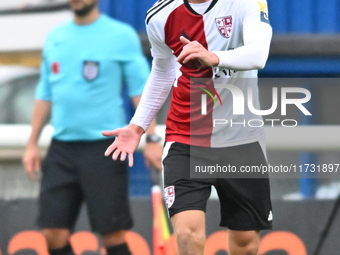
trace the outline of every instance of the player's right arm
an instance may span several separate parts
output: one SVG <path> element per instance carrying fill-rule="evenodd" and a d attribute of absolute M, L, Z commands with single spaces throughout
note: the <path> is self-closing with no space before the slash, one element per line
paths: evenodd
<path fill-rule="evenodd" d="M 48 74 L 49 70 L 47 62 L 44 56 L 41 66 L 40 81 L 37 87 L 36 92 L 36 99 L 34 107 L 33 115 L 31 123 L 31 132 L 26 148 L 23 158 L 23 163 L 27 173 L 32 180 L 37 181 L 37 174 L 40 169 L 40 161 L 41 161 L 38 148 L 38 140 L 43 127 L 46 123 L 49 117 L 51 108 L 51 96 L 50 87 L 48 81 Z"/>
<path fill-rule="evenodd" d="M 148 128 L 150 124 L 155 117 L 157 113 L 164 103 L 170 91 L 175 78 L 175 71 L 174 67 L 175 59 L 172 57 L 168 59 L 154 59 L 150 75 L 144 89 L 141 99 L 137 108 L 135 114 L 130 123 L 126 128 L 121 128 L 111 131 L 104 131 L 101 133 L 105 136 L 116 136 L 114 143 L 106 149 L 105 156 L 109 156 L 113 152 L 112 156 L 113 160 L 117 160 L 120 153 L 121 153 L 120 160 L 124 161 L 128 155 L 129 161 L 129 166 L 133 166 L 133 153 L 136 149 L 140 141 L 141 137 Z"/>
<path fill-rule="evenodd" d="M 133 153 L 136 149 L 144 132 L 147 130 L 150 124 L 155 117 L 157 113 L 164 103 L 172 87 L 175 77 L 175 59 L 170 48 L 169 48 L 150 27 L 147 27 L 147 31 L 150 42 L 152 46 L 151 51 L 153 58 L 151 71 L 143 92 L 141 99 L 137 108 L 135 114 L 130 123 L 126 128 L 122 128 L 111 131 L 103 131 L 103 136 L 116 136 L 115 142 L 109 146 L 105 153 L 107 157 L 113 152 L 112 157 L 115 161 L 118 159 L 119 154 L 121 153 L 120 160 L 124 161 L 128 155 L 129 161 L 129 166 L 133 166 Z"/>

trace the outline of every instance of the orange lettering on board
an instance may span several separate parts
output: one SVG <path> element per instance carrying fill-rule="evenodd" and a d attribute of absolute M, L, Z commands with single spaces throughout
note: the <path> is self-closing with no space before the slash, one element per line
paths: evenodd
<path fill-rule="evenodd" d="M 262 255 L 269 251 L 279 250 L 283 250 L 287 252 L 288 255 L 307 255 L 307 251 L 305 246 L 302 240 L 296 235 L 290 232 L 280 231 L 276 231 L 270 233 L 263 237 L 260 247 L 259 254 Z"/>
<path fill-rule="evenodd" d="M 224 251 L 228 252 L 228 235 L 227 231 L 219 231 L 210 235 L 207 240 L 205 245 L 205 249 L 204 254 L 207 255 L 214 255 L 219 251 Z"/>
<path fill-rule="evenodd" d="M 263 255 L 269 251 L 282 250 L 287 251 L 287 255 L 307 255 L 307 251 L 305 246 L 302 240 L 296 235 L 290 232 L 279 231 L 275 232 L 272 232 L 263 237 L 260 243 L 259 255 Z M 215 255 L 219 251 L 224 251 L 228 253 L 228 235 L 227 231 L 218 231 L 209 236 L 206 243 L 204 255 Z"/>
<path fill-rule="evenodd" d="M 296 235 L 290 232 L 282 231 L 276 231 L 268 234 L 263 237 L 260 244 L 259 254 L 263 255 L 270 251 L 281 250 L 286 251 L 288 255 L 307 255 L 307 250 L 302 240 Z M 46 244 L 45 239 L 41 233 L 37 231 L 23 231 L 13 236 L 8 245 L 8 254 L 12 255 L 21 250 L 30 249 L 35 251 L 39 255 L 48 255 L 47 245 Z M 96 236 L 90 232 L 84 231 L 72 234 L 70 242 L 76 255 L 80 255 L 85 251 L 91 251 L 104 254 L 105 249 L 99 246 L 99 242 Z M 224 251 L 228 252 L 228 235 L 227 231 L 218 231 L 208 237 L 205 247 L 205 255 L 214 255 L 219 251 Z M 137 233 L 130 231 L 128 231 L 126 238 L 130 249 L 133 255 L 149 255 L 151 254 L 149 246 L 143 237 Z M 177 248 L 174 234 L 166 241 L 165 246 L 166 255 L 177 255 Z"/>
<path fill-rule="evenodd" d="M 39 232 L 37 231 L 23 231 L 13 236 L 8 245 L 8 254 L 12 255 L 13 254 L 21 250 L 27 249 L 31 249 L 36 251 L 38 255 L 48 255 L 48 252 L 47 247 L 44 236 Z"/>
<path fill-rule="evenodd" d="M 127 235 L 126 236 L 127 242 L 131 252 L 132 252 L 132 255 L 150 255 L 150 250 L 148 245 L 144 238 L 136 232 L 128 231 Z"/>
<path fill-rule="evenodd" d="M 89 251 L 98 252 L 99 250 L 99 242 L 96 236 L 93 234 L 89 232 L 85 231 L 81 231 L 76 233 L 71 236 L 70 240 L 73 250 L 76 255 L 80 255 L 85 251 Z"/>
<path fill-rule="evenodd" d="M 81 255 L 85 251 L 89 251 L 98 252 L 105 255 L 105 249 L 99 247 L 99 242 L 96 236 L 90 232 L 83 231 L 75 233 L 71 237 L 71 244 L 76 255 Z M 138 234 L 129 230 L 126 237 L 127 238 L 127 242 L 132 253 L 132 255 L 150 255 L 150 250 L 148 245 L 144 238 Z"/>

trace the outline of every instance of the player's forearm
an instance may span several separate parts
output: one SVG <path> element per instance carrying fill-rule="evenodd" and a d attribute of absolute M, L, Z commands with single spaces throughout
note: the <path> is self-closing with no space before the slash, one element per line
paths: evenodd
<path fill-rule="evenodd" d="M 258 70 L 263 69 L 266 63 L 268 57 L 268 53 L 263 49 L 261 49 L 255 45 L 253 46 L 245 46 L 235 50 L 214 52 L 218 57 L 220 61 L 217 66 L 221 68 L 226 68 L 240 71 L 253 70 Z"/>
<path fill-rule="evenodd" d="M 270 43 L 272 35 L 272 31 L 270 26 L 266 24 L 259 24 L 260 28 L 255 27 L 247 29 L 244 34 L 245 40 L 245 45 L 236 49 L 227 51 L 212 51 L 219 57 L 219 62 L 218 67 L 225 68 L 242 71 L 248 70 L 261 69 L 265 66 L 269 53 Z M 255 32 L 256 28 L 257 28 L 257 33 Z"/>
<path fill-rule="evenodd" d="M 130 123 L 141 127 L 144 131 L 148 130 L 148 127 L 154 128 L 151 124 L 159 110 L 164 103 L 170 91 L 175 78 L 174 59 L 160 59 L 154 60 L 151 72 L 148 80 L 144 90 L 139 104 L 136 110 L 135 114 Z M 153 131 L 155 131 L 151 129 L 148 133 Z"/>
<path fill-rule="evenodd" d="M 154 118 L 151 122 L 147 130 L 146 131 L 147 134 L 151 134 L 155 133 L 156 123 L 156 118 Z M 141 98 L 141 96 L 136 96 L 132 98 L 132 101 L 135 108 L 137 108 L 140 102 Z M 138 128 L 134 127 L 133 128 L 134 130 L 135 128 L 137 132 L 139 131 Z M 143 132 L 144 134 L 144 131 Z"/>
<path fill-rule="evenodd" d="M 50 113 L 51 104 L 50 101 L 38 100 L 35 102 L 33 116 L 31 124 L 32 131 L 28 142 L 28 145 L 36 145 L 43 127 L 45 125 Z"/>
<path fill-rule="evenodd" d="M 156 131 L 156 118 L 154 118 L 151 122 L 147 130 L 146 129 L 146 134 L 154 134 Z"/>

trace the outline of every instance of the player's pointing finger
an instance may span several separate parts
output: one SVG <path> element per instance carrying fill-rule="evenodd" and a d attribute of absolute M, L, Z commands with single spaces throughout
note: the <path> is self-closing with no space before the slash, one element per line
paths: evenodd
<path fill-rule="evenodd" d="M 190 43 L 191 41 L 184 37 L 185 36 L 180 36 L 180 41 L 185 45 Z"/>

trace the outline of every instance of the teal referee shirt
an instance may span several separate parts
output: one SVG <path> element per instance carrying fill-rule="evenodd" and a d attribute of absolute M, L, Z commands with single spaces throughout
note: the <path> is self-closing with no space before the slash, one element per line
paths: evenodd
<path fill-rule="evenodd" d="M 133 97 L 141 94 L 149 74 L 149 65 L 143 55 L 138 35 L 129 25 L 110 18 L 102 14 L 94 23 L 82 26 L 76 25 L 73 21 L 69 21 L 53 29 L 48 35 L 44 47 L 40 81 L 36 91 L 36 99 L 41 100 L 51 101 L 52 105 L 51 113 L 52 123 L 54 130 L 53 138 L 63 141 L 87 141 L 104 139 L 100 131 L 107 130 L 112 130 L 126 125 L 125 115 L 123 107 L 122 90 L 123 81 L 127 82 L 128 96 Z"/>

